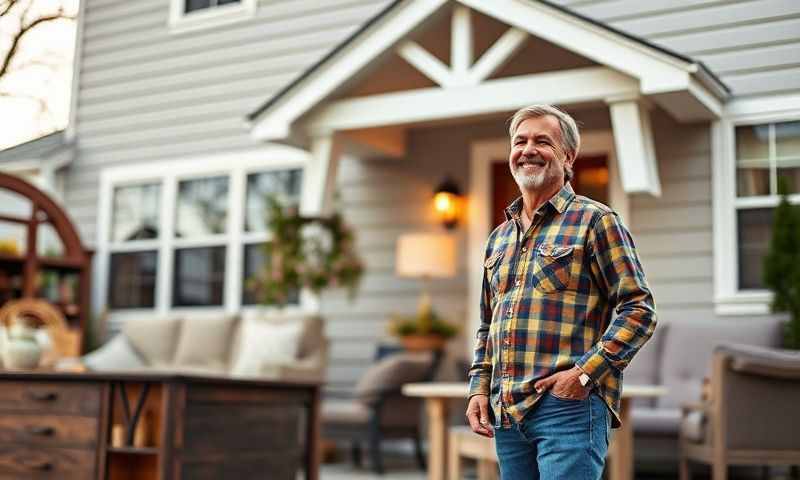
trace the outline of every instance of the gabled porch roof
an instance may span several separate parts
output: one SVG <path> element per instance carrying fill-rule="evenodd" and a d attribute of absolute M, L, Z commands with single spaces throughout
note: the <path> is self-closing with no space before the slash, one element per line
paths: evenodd
<path fill-rule="evenodd" d="M 414 31 L 450 3 L 459 4 L 508 24 L 515 30 L 543 39 L 602 65 L 594 73 L 612 82 L 625 76 L 638 82 L 636 94 L 646 97 L 658 104 L 678 120 L 689 121 L 715 118 L 719 115 L 721 103 L 729 96 L 729 89 L 701 63 L 542 0 L 397 0 L 373 18 L 326 56 L 247 117 L 253 127 L 253 135 L 260 140 L 284 140 L 298 133 L 292 131 L 292 126 L 299 118 L 318 106 L 343 86 L 364 71 L 370 63 L 399 46 Z M 607 100 L 620 96 L 610 92 L 597 91 L 597 95 L 605 95 Z M 404 58 L 413 59 L 416 53 L 407 47 Z M 441 75 L 435 80 L 443 86 L 448 77 Z M 559 82 L 567 78 L 555 76 L 548 81 Z M 569 102 L 570 98 L 556 99 L 552 103 Z M 436 64 L 428 72 L 436 76 Z M 589 69 L 582 69 L 577 73 L 590 74 Z M 417 56 L 425 66 L 424 51 L 422 56 Z M 383 125 L 390 124 L 392 119 L 386 118 Z M 626 91 L 624 97 L 634 93 Z M 498 104 L 498 110 L 506 107 Z"/>

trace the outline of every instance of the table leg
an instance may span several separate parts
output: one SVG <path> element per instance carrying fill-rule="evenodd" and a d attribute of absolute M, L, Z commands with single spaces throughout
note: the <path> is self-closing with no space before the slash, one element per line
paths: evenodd
<path fill-rule="evenodd" d="M 621 398 L 621 416 L 622 426 L 614 431 L 612 437 L 609 447 L 609 458 L 611 462 L 609 468 L 609 480 L 633 480 L 633 432 L 630 415 L 631 398 Z"/>
<path fill-rule="evenodd" d="M 426 401 L 426 407 L 428 419 L 429 438 L 428 475 L 428 480 L 444 480 L 446 472 L 447 436 L 447 400 L 442 398 L 428 398 Z"/>

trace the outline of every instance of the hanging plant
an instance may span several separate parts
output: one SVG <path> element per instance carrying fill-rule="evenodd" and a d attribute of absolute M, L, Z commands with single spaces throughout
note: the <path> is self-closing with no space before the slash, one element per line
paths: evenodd
<path fill-rule="evenodd" d="M 261 304 L 285 306 L 294 293 L 306 287 L 316 294 L 329 287 L 342 287 L 347 289 L 351 300 L 355 297 L 363 271 L 363 265 L 355 250 L 353 232 L 345 223 L 337 211 L 329 217 L 308 217 L 300 215 L 297 206 L 285 206 L 274 196 L 268 196 L 266 200 L 268 229 L 273 233 L 273 239 L 262 246 L 266 260 L 255 276 L 247 280 L 246 287 L 253 291 Z"/>

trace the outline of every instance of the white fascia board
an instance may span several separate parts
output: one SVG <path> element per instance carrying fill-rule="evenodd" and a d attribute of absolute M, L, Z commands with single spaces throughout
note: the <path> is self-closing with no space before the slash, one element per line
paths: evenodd
<path fill-rule="evenodd" d="M 457 117 L 481 115 L 515 110 L 525 105 L 536 103 L 572 104 L 593 101 L 602 101 L 609 97 L 636 95 L 639 89 L 639 82 L 629 77 L 606 67 L 590 67 L 578 69 L 519 76 L 490 80 L 475 86 L 448 89 L 436 88 L 421 89 L 340 100 L 329 104 L 308 118 L 305 128 L 313 135 L 334 131 L 413 123 Z"/>
<path fill-rule="evenodd" d="M 66 127 L 64 136 L 65 142 L 70 143 L 76 137 L 77 125 L 77 114 L 78 106 L 80 74 L 82 62 L 85 15 L 86 5 L 87 1 L 80 1 L 78 7 L 78 13 L 76 21 L 76 28 L 73 47 L 72 72 L 72 81 L 70 91 L 70 108 L 68 116 L 68 122 Z"/>
<path fill-rule="evenodd" d="M 635 100 L 627 100 L 610 103 L 609 107 L 610 111 L 618 162 L 624 190 L 628 193 L 646 193 L 660 197 L 661 191 L 651 125 L 648 111 L 641 101 Z"/>
<path fill-rule="evenodd" d="M 419 0 L 390 12 L 368 29 L 358 40 L 353 42 L 310 76 L 304 79 L 294 92 L 260 115 L 253 125 L 252 136 L 261 141 L 285 138 L 293 122 L 361 70 L 377 57 L 390 50 L 410 32 L 432 17 L 440 8 L 447 4 L 447 0 Z"/>
<path fill-rule="evenodd" d="M 687 76 L 691 65 L 592 24 L 545 5 L 534 2 L 518 0 L 457 0 L 461 3 L 481 12 L 580 55 L 639 79 L 641 83 L 641 92 L 647 94 L 652 92 L 669 91 L 688 87 Z"/>

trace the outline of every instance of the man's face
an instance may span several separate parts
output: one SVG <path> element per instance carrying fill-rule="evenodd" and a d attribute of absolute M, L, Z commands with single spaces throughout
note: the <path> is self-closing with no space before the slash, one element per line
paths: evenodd
<path fill-rule="evenodd" d="M 527 119 L 520 124 L 511 140 L 511 149 L 509 157 L 509 167 L 513 177 L 522 190 L 549 190 L 556 185 L 560 187 L 564 185 L 565 166 L 571 168 L 574 158 L 570 158 L 562 146 L 561 129 L 558 121 L 554 116 L 547 115 L 540 117 Z"/>

